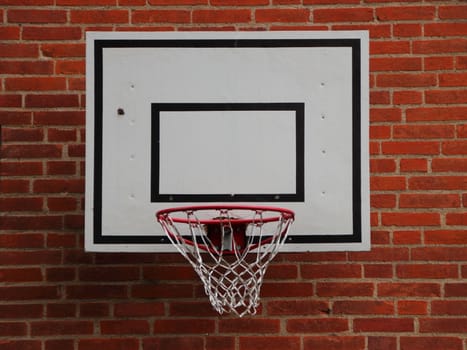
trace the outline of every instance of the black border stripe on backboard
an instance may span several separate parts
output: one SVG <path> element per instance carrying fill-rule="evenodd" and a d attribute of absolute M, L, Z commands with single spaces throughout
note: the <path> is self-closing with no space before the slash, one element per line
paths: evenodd
<path fill-rule="evenodd" d="M 192 202 L 194 203 L 201 202 L 303 202 L 305 197 L 304 192 L 304 173 L 305 169 L 304 164 L 304 103 L 153 103 L 151 110 L 152 111 L 151 120 L 151 202 Z M 169 111 L 185 112 L 194 111 L 294 111 L 295 131 L 296 164 L 295 173 L 295 193 L 250 193 L 246 194 L 242 193 L 194 194 L 173 194 L 160 193 L 160 173 L 161 169 L 160 160 L 160 113 Z"/>
<path fill-rule="evenodd" d="M 161 48 L 165 47 L 198 48 L 236 47 L 251 48 L 302 47 L 348 47 L 352 49 L 352 130 L 353 134 L 352 145 L 353 163 L 352 174 L 353 178 L 352 183 L 353 229 L 352 234 L 310 235 L 293 235 L 288 237 L 286 243 L 295 244 L 304 244 L 349 243 L 362 242 L 361 193 L 361 102 L 361 64 L 360 39 L 343 39 L 224 39 L 176 40 L 170 39 L 166 40 L 154 39 L 131 40 L 125 39 L 110 40 L 100 39 L 94 41 L 94 69 L 95 73 L 94 90 L 94 179 L 94 197 L 93 230 L 94 244 L 170 244 L 167 238 L 159 236 L 123 235 L 102 234 L 102 197 L 103 121 L 103 49 L 108 48 Z"/>

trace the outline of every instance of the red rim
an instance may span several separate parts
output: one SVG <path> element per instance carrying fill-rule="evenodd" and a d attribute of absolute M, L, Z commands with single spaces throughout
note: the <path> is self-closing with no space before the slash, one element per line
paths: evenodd
<path fill-rule="evenodd" d="M 264 218 L 261 219 L 262 222 L 271 222 L 278 221 L 283 217 L 287 219 L 294 219 L 294 213 L 292 210 L 284 208 L 268 206 L 233 205 L 220 204 L 218 205 L 188 206 L 169 208 L 161 210 L 156 213 L 156 218 L 159 220 L 163 220 L 169 216 L 167 215 L 179 212 L 207 210 L 247 210 L 261 212 L 271 212 L 280 213 L 281 215 Z M 211 219 L 203 219 L 199 220 L 199 224 L 210 224 L 219 223 L 226 220 L 225 218 L 216 219 L 215 217 Z M 228 218 L 228 220 L 237 223 L 252 223 L 256 221 L 254 218 L 250 219 L 244 219 Z M 170 218 L 173 222 L 182 223 L 191 223 L 190 219 L 179 217 L 171 217 Z"/>

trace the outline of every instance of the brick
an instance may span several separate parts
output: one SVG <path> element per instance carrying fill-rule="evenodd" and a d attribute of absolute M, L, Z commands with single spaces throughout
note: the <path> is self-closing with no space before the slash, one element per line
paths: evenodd
<path fill-rule="evenodd" d="M 36 44 L 24 43 L 26 44 L 6 44 L 0 43 L 0 57 L 15 58 L 39 58 L 39 46 Z"/>
<path fill-rule="evenodd" d="M 292 350 L 297 350 L 301 349 L 299 337 L 283 336 L 274 336 L 272 337 L 254 336 L 247 337 L 242 335 L 239 339 L 240 350 L 257 350 L 261 349 L 276 350 L 281 350 L 285 349 Z"/>
<path fill-rule="evenodd" d="M 357 4 L 361 2 L 358 0 L 303 0 L 303 3 L 307 5 L 330 4 Z"/>
<path fill-rule="evenodd" d="M 401 300 L 398 302 L 398 306 L 397 308 L 399 315 L 425 315 L 428 313 L 428 309 L 427 302 L 423 301 L 411 300 Z"/>
<path fill-rule="evenodd" d="M 42 234 L 14 233 L 11 234 L 7 233 L 3 233 L 0 237 L 0 245 L 4 248 L 40 248 L 44 247 L 44 235 Z"/>
<path fill-rule="evenodd" d="M 26 95 L 25 102 L 26 107 L 48 108 L 71 107 L 79 107 L 79 96 L 71 94 L 70 95 L 64 94 L 35 94 L 33 95 Z"/>
<path fill-rule="evenodd" d="M 440 225 L 440 215 L 437 213 L 413 213 L 401 212 L 399 213 L 382 213 L 382 224 L 385 226 L 436 226 Z"/>
<path fill-rule="evenodd" d="M 268 268 L 266 272 L 265 279 L 269 280 L 284 279 L 296 279 L 298 276 L 298 269 L 296 265 L 290 265 L 280 264 L 282 265 L 275 264 L 271 264 Z"/>
<path fill-rule="evenodd" d="M 7 94 L 9 95 L 0 95 L 0 107 L 21 107 L 22 103 L 22 99 L 21 95 Z M 5 112 L 1 114 L 6 115 L 7 113 L 11 115 L 11 113 Z M 5 116 L 2 118 L 0 117 L 1 119 L 6 118 Z"/>
<path fill-rule="evenodd" d="M 155 6 L 171 5 L 174 6 L 178 5 L 182 6 L 184 5 L 188 6 L 193 5 L 208 5 L 208 0 L 149 0 L 149 4 Z M 231 2 L 235 1 L 235 4 L 229 4 L 227 0 L 215 0 L 211 1 L 211 5 L 222 5 L 220 6 L 236 5 L 238 2 L 238 5 L 256 5 L 253 0 L 249 1 L 253 3 L 247 3 L 248 0 L 246 0 L 244 4 L 239 1 L 231 0 Z"/>
<path fill-rule="evenodd" d="M 412 253 L 412 259 L 415 261 L 435 261 L 439 262 L 444 261 L 466 261 L 467 257 L 467 247 L 432 247 L 413 248 Z"/>
<path fill-rule="evenodd" d="M 304 338 L 304 350 L 324 349 L 329 350 L 337 350 L 341 349 L 352 350 L 365 350 L 365 341 L 364 337 L 352 336 L 338 336 L 340 337 L 333 336 L 311 337 L 308 336 Z"/>
<path fill-rule="evenodd" d="M 425 99 L 427 104 L 458 104 L 467 103 L 467 97 L 464 90 L 430 90 L 425 92 Z M 467 47 L 467 41 L 466 44 Z"/>
<path fill-rule="evenodd" d="M 129 23 L 129 15 L 127 10 L 75 10 L 70 12 L 70 23 L 87 24 L 91 24 L 95 23 L 99 24 L 108 23 Z"/>
<path fill-rule="evenodd" d="M 17 193 L 25 193 L 29 192 L 29 181 L 27 180 L 13 180 L 3 179 L 0 183 L 0 189 L 3 194 L 5 194 L 10 193 L 8 194 Z"/>
<path fill-rule="evenodd" d="M 436 86 L 437 82 L 437 78 L 435 74 L 427 73 L 416 73 L 418 74 L 402 73 L 397 74 L 378 74 L 376 78 L 376 85 L 379 87 L 421 87 Z"/>
<path fill-rule="evenodd" d="M 388 91 L 370 91 L 370 103 L 371 105 L 382 104 L 389 104 L 390 102 L 390 95 Z"/>
<path fill-rule="evenodd" d="M 442 318 L 432 318 L 428 319 L 420 319 L 420 333 L 431 333 L 435 332 L 442 333 L 458 333 L 465 334 L 467 331 L 467 318 L 448 318 L 450 319 Z"/>
<path fill-rule="evenodd" d="M 396 161 L 393 159 L 389 159 L 383 158 L 385 159 L 370 159 L 370 172 L 373 173 L 394 173 L 396 170 Z"/>
<path fill-rule="evenodd" d="M 467 212 L 463 212 L 465 213 L 447 213 L 446 216 L 446 224 L 449 225 L 460 225 L 464 226 L 467 225 Z"/>
<path fill-rule="evenodd" d="M 392 155 L 435 155 L 439 154 L 439 143 L 432 141 L 388 141 L 382 143 L 382 150 L 383 154 Z"/>
<path fill-rule="evenodd" d="M 383 336 L 377 335 L 379 336 L 369 336 L 368 339 L 368 350 L 397 350 L 397 344 L 398 342 L 396 337 Z M 374 1 L 376 0 L 371 0 Z"/>
<path fill-rule="evenodd" d="M 371 230 L 371 240 L 373 244 L 378 245 L 386 245 L 390 243 L 390 238 L 389 231 L 381 231 Z"/>
<path fill-rule="evenodd" d="M 27 142 L 42 141 L 44 137 L 44 133 L 42 129 L 25 127 L 21 128 L 15 128 L 3 127 L 2 130 L 3 142 Z"/>
<path fill-rule="evenodd" d="M 355 319 L 353 322 L 355 332 L 412 332 L 414 329 L 414 322 L 412 319 L 402 318 L 396 318 L 365 318 Z"/>
<path fill-rule="evenodd" d="M 430 121 L 442 121 L 444 122 L 448 120 L 467 120 L 467 107 L 456 107 L 429 107 L 413 108 L 407 109 L 406 113 L 406 117 L 408 122 Z"/>
<path fill-rule="evenodd" d="M 234 350 L 235 348 L 235 337 L 215 336 L 211 336 L 207 338 L 206 339 L 206 347 L 202 350 Z"/>
<path fill-rule="evenodd" d="M 244 9 L 231 9 L 227 10 L 194 10 L 192 14 L 192 19 L 193 23 L 247 23 L 251 21 L 251 14 L 250 10 Z"/>
<path fill-rule="evenodd" d="M 84 179 L 58 179 L 56 180 L 35 180 L 33 184 L 33 192 L 36 193 L 84 193 Z"/>
<path fill-rule="evenodd" d="M 182 349 L 203 350 L 207 350 L 204 346 L 204 342 L 202 337 L 185 336 L 181 337 L 176 337 L 178 338 L 170 337 L 146 338 L 143 341 L 143 348 L 146 350 L 153 350 L 176 349 Z"/>
<path fill-rule="evenodd" d="M 414 337 L 401 337 L 400 342 L 400 350 L 421 350 L 433 348 L 435 349 L 452 350 L 463 350 L 462 340 L 458 338 L 452 337 L 435 336 L 423 337 L 418 336 L 418 337 L 412 336 Z"/>
<path fill-rule="evenodd" d="M 370 59 L 370 72 L 382 72 L 393 71 L 397 72 L 402 71 L 417 71 L 421 70 L 422 66 L 422 59 L 419 57 L 375 57 Z"/>
<path fill-rule="evenodd" d="M 300 266 L 301 272 L 301 276 L 306 279 L 318 279 L 341 278 L 339 279 L 348 278 L 361 278 L 362 274 L 361 270 L 361 266 L 357 265 L 343 264 L 329 264 L 325 265 L 319 264 L 303 264 Z"/>
<path fill-rule="evenodd" d="M 423 95 L 421 91 L 394 91 L 393 96 L 393 100 L 395 105 L 400 104 L 400 105 L 407 104 L 421 104 L 423 100 Z"/>
<path fill-rule="evenodd" d="M 72 175 L 76 173 L 76 163 L 72 161 L 50 161 L 46 162 L 46 171 L 48 175 Z"/>
<path fill-rule="evenodd" d="M 42 170 L 42 163 L 38 161 L 28 162 L 29 161 L 23 162 L 11 162 L 3 161 L 0 170 L 0 176 L 23 176 L 42 175 L 43 171 Z"/>
<path fill-rule="evenodd" d="M 38 268 L 0 268 L 0 282 L 7 283 L 11 282 L 15 283 L 20 282 L 35 282 L 42 281 L 42 271 Z"/>
<path fill-rule="evenodd" d="M 102 334 L 149 334 L 149 322 L 145 320 L 105 320 L 100 322 L 100 328 Z"/>
<path fill-rule="evenodd" d="M 106 299 L 104 300 L 113 299 L 118 299 L 127 298 L 127 287 L 124 285 L 106 285 L 102 284 L 98 285 L 91 285 L 70 285 L 66 286 L 66 293 L 69 299 Z"/>
<path fill-rule="evenodd" d="M 165 319 L 163 320 L 155 320 L 153 330 L 155 334 L 197 334 L 210 333 L 214 332 L 215 326 L 214 320 L 202 319 L 190 320 L 192 319 L 182 319 L 178 320 L 170 319 Z"/>
<path fill-rule="evenodd" d="M 420 244 L 421 242 L 421 235 L 420 231 L 416 230 L 403 230 L 401 231 L 394 231 L 393 234 L 393 243 L 399 245 L 409 245 Z"/>
<path fill-rule="evenodd" d="M 40 336 L 63 335 L 84 335 L 93 333 L 93 321 L 69 321 L 61 320 L 59 321 L 34 321 L 30 323 L 31 327 L 31 336 Z"/>
<path fill-rule="evenodd" d="M 60 292 L 58 287 L 50 286 L 9 286 L 5 287 L 0 287 L 0 300 L 9 301 L 37 300 L 58 299 L 60 296 Z"/>
<path fill-rule="evenodd" d="M 64 27 L 52 27 L 30 26 L 25 26 L 23 29 L 22 39 L 27 40 L 42 40 L 46 41 L 69 40 L 80 40 L 82 37 L 82 29 L 79 27 Z"/>
<path fill-rule="evenodd" d="M 391 136 L 391 127 L 387 125 L 373 125 L 371 126 L 370 127 L 370 139 L 389 139 Z"/>
<path fill-rule="evenodd" d="M 402 176 L 372 176 L 370 179 L 370 187 L 372 191 L 377 191 L 398 190 L 402 190 L 406 189 L 406 178 Z"/>
<path fill-rule="evenodd" d="M 396 266 L 396 274 L 398 278 L 407 279 L 439 279 L 454 278 L 458 278 L 458 266 L 451 264 L 404 264 Z"/>
<path fill-rule="evenodd" d="M 45 343 L 45 350 L 53 350 L 70 349 L 74 348 L 74 340 L 72 339 L 54 339 L 52 340 L 46 340 Z"/>
<path fill-rule="evenodd" d="M 286 328 L 287 332 L 292 333 L 336 333 L 348 331 L 349 327 L 348 320 L 339 318 L 329 318 L 325 319 L 321 318 L 311 319 L 310 317 L 306 319 L 288 319 L 286 323 Z"/>
<path fill-rule="evenodd" d="M 310 15 L 310 11 L 307 9 L 257 9 L 255 12 L 255 18 L 257 23 L 272 23 L 276 22 L 287 23 L 304 22 L 308 22 Z"/>
<path fill-rule="evenodd" d="M 140 302 L 142 303 L 134 302 L 123 303 L 115 304 L 114 309 L 115 316 L 122 317 L 145 317 L 163 316 L 165 312 L 164 303 L 160 302 Z M 208 307 L 210 306 L 203 303 L 204 307 Z M 194 314 L 190 316 L 195 316 Z"/>
<path fill-rule="evenodd" d="M 42 125 L 49 126 L 53 125 L 68 126 L 84 126 L 85 122 L 85 113 L 81 111 L 43 111 L 39 112 L 34 112 L 34 125 Z"/>
<path fill-rule="evenodd" d="M 455 208 L 461 205 L 459 196 L 456 194 L 417 194 L 401 193 L 399 200 L 399 207 L 402 208 Z"/>
<path fill-rule="evenodd" d="M 445 245 L 467 245 L 467 230 L 433 230 L 431 231 L 427 231 L 424 233 L 425 239 L 425 244 L 431 244 L 438 245 L 442 244 Z"/>
<path fill-rule="evenodd" d="M 377 295 L 380 297 L 439 297 L 441 294 L 440 285 L 437 283 L 420 283 L 412 282 L 408 283 L 386 282 L 382 282 L 377 284 Z"/>
<path fill-rule="evenodd" d="M 458 125 L 456 126 L 457 134 L 458 138 L 467 138 L 467 124 L 462 124 L 464 125 Z"/>
<path fill-rule="evenodd" d="M 67 197 L 48 197 L 47 200 L 47 208 L 51 211 L 75 211 L 77 208 L 77 201 L 75 198 Z"/>
<path fill-rule="evenodd" d="M 34 215 L 36 216 L 18 215 L 12 215 L 8 217 L 4 217 L 0 223 L 0 230 L 38 230 L 57 229 L 61 229 L 63 226 L 62 222 L 62 218 L 58 216 L 49 216 L 51 215 L 44 216 Z"/>
<path fill-rule="evenodd" d="M 314 295 L 313 283 L 299 282 L 292 282 L 288 283 L 284 282 L 277 282 L 271 283 L 265 282 L 262 287 L 261 292 L 262 297 L 303 297 L 310 296 Z"/>
<path fill-rule="evenodd" d="M 460 190 L 467 189 L 467 178 L 463 176 L 415 176 L 410 178 L 408 182 L 410 190 Z"/>
<path fill-rule="evenodd" d="M 219 320 L 219 325 L 218 325 L 220 333 L 233 333 L 237 334 L 246 333 L 251 333 L 252 329 L 256 333 L 266 334 L 271 333 L 279 333 L 280 329 L 280 319 L 238 319 L 223 319 Z"/>
<path fill-rule="evenodd" d="M 41 341 L 39 340 L 0 340 L 0 350 L 17 350 L 19 349 L 24 350 L 41 350 L 42 348 Z"/>
<path fill-rule="evenodd" d="M 4 322 L 0 321 L 0 337 L 11 337 L 26 336 L 27 334 L 27 324 L 24 322 Z"/>
<path fill-rule="evenodd" d="M 53 23 L 66 23 L 67 19 L 67 15 L 66 11 L 62 10 L 36 10 L 30 9 L 26 10 L 22 9 L 16 9 L 18 10 L 10 9 L 7 14 L 7 21 L 10 23 L 42 23 L 46 24 Z"/>
<path fill-rule="evenodd" d="M 413 54 L 437 54 L 458 53 L 467 52 L 467 39 L 443 39 L 441 40 L 422 40 L 413 42 Z"/>
<path fill-rule="evenodd" d="M 440 6 L 439 9 L 439 18 L 442 19 L 463 19 L 467 18 L 467 6 L 463 5 L 459 5 L 457 6 Z"/>
<path fill-rule="evenodd" d="M 193 288 L 191 288 L 185 284 L 170 284 L 168 285 L 137 285 L 133 286 L 131 292 L 131 296 L 134 298 L 154 299 L 155 298 L 188 298 L 193 296 Z"/>
<path fill-rule="evenodd" d="M 117 0 L 56 0 L 56 5 L 63 6 L 116 6 L 117 4 Z"/>
<path fill-rule="evenodd" d="M 374 291 L 374 285 L 371 283 L 351 283 L 347 282 L 343 283 L 325 282 L 317 283 L 317 295 L 321 297 L 346 296 L 372 296 Z"/>
<path fill-rule="evenodd" d="M 428 168 L 428 163 L 427 159 L 419 158 L 410 158 L 406 159 L 401 159 L 400 162 L 400 171 L 403 172 L 427 172 Z"/>
<path fill-rule="evenodd" d="M 394 138 L 403 139 L 438 139 L 455 138 L 455 130 L 453 125 L 432 124 L 428 125 L 393 125 L 393 134 Z"/>
<path fill-rule="evenodd" d="M 399 41 L 376 41 L 370 42 L 370 55 L 395 54 L 406 54 L 410 53 L 410 49 L 411 45 L 410 41 L 401 40 Z"/>
<path fill-rule="evenodd" d="M 48 318 L 58 318 L 75 317 L 76 315 L 76 311 L 77 307 L 75 304 L 71 303 L 54 303 L 50 304 L 47 304 L 46 309 L 46 314 Z"/>
<path fill-rule="evenodd" d="M 49 91 L 58 90 L 58 91 L 66 89 L 66 79 L 62 77 L 46 77 L 22 78 L 16 77 L 14 78 L 9 78 L 5 79 L 5 89 L 12 91 Z"/>
<path fill-rule="evenodd" d="M 78 350 L 103 350 L 101 349 L 110 350 L 136 350 L 140 349 L 139 344 L 139 339 L 125 338 L 120 339 L 118 338 L 111 338 L 109 339 L 79 339 L 78 344 Z"/>
<path fill-rule="evenodd" d="M 267 309 L 268 315 L 275 315 L 279 316 L 284 315 L 317 315 L 325 313 L 329 310 L 329 305 L 326 301 L 304 300 L 272 300 L 267 302 Z"/>
<path fill-rule="evenodd" d="M 110 281 L 130 281 L 139 280 L 139 267 L 127 266 L 110 267 L 101 266 L 97 267 L 81 267 L 79 270 L 79 279 L 82 281 L 103 281 L 101 282 Z"/>
<path fill-rule="evenodd" d="M 53 62 L 49 61 L 29 60 L 22 61 L 8 60 L 0 61 L 0 70 L 5 74 L 38 74 L 49 75 L 53 73 Z"/>
<path fill-rule="evenodd" d="M 41 250 L 26 250 L 17 252 L 13 251 L 3 251 L 0 257 L 0 264 L 5 265 L 29 265 L 52 264 L 56 264 L 60 263 L 61 259 L 61 255 L 59 251 L 49 250 L 51 251 Z"/>
<path fill-rule="evenodd" d="M 43 208 L 43 199 L 38 197 L 30 197 L 28 198 L 0 198 L 0 212 L 11 212 L 32 211 L 41 211 Z"/>
<path fill-rule="evenodd" d="M 71 144 L 69 145 L 68 146 L 68 156 L 72 158 L 73 157 L 84 158 L 85 156 L 85 145 L 83 144 Z"/>
<path fill-rule="evenodd" d="M 401 109 L 397 108 L 371 108 L 370 111 L 370 121 L 373 122 L 396 122 L 401 121 L 402 117 L 402 113 Z"/>
<path fill-rule="evenodd" d="M 74 235 L 66 234 L 48 234 L 47 239 L 47 247 L 54 248 L 71 248 L 76 246 L 76 238 Z"/>
<path fill-rule="evenodd" d="M 339 8 L 331 9 L 323 8 L 325 9 L 318 8 L 313 11 L 313 19 L 315 23 L 321 23 L 344 22 L 364 22 L 371 21 L 374 19 L 373 8 Z"/>
<path fill-rule="evenodd" d="M 467 315 L 467 304 L 465 301 L 455 300 L 434 300 L 431 304 L 431 313 L 434 315 L 457 316 L 455 315 L 462 316 Z"/>
<path fill-rule="evenodd" d="M 21 319 L 42 318 L 43 316 L 43 306 L 40 304 L 5 304 L 0 306 L 0 319 Z M 1 344 L 0 347 L 1 350 Z"/>
<path fill-rule="evenodd" d="M 36 144 L 38 145 L 28 144 L 21 145 L 4 145 L 2 152 L 3 157 L 8 158 L 54 158 L 61 157 L 62 153 L 62 146 L 60 145 Z"/>
<path fill-rule="evenodd" d="M 435 56 L 431 57 L 424 57 L 424 70 L 428 71 L 437 70 L 453 69 L 454 67 L 454 61 L 453 57 L 442 57 Z"/>
<path fill-rule="evenodd" d="M 151 11 L 136 10 L 132 12 L 132 23 L 190 23 L 190 12 L 185 10 L 165 10 Z"/>
<path fill-rule="evenodd" d="M 427 36 L 437 37 L 458 36 L 467 36 L 467 25 L 464 23 L 425 23 L 424 26 L 424 35 Z"/>
<path fill-rule="evenodd" d="M 353 301 L 334 301 L 332 309 L 333 314 L 356 315 L 394 315 L 394 303 L 389 301 L 357 300 Z"/>
<path fill-rule="evenodd" d="M 8 125 L 21 125 L 30 124 L 32 119 L 32 113 L 28 112 L 12 111 L 0 111 L 0 123 L 5 127 Z M 14 98 L 12 102 L 19 102 L 19 107 L 21 104 L 21 95 L 0 95 L 0 106 L 2 106 L 2 102 L 9 102 L 1 99 L 6 96 L 8 100 L 10 96 Z M 15 101 L 18 99 L 15 97 L 19 97 L 19 101 Z M 4 105 L 3 107 L 8 107 Z M 11 107 L 15 106 L 8 106 Z"/>
<path fill-rule="evenodd" d="M 442 153 L 448 155 L 466 155 L 467 153 L 467 140 L 461 140 L 457 141 L 447 141 L 442 143 Z"/>
<path fill-rule="evenodd" d="M 461 69 L 467 69 L 467 56 L 456 56 L 456 68 Z"/>
<path fill-rule="evenodd" d="M 401 38 L 410 37 L 418 37 L 422 35 L 422 25 L 418 23 L 394 23 L 393 26 L 393 33 L 395 37 L 403 37 Z"/>
<path fill-rule="evenodd" d="M 106 317 L 110 315 L 110 308 L 108 302 L 97 303 L 95 302 L 92 302 L 88 303 L 83 303 L 79 304 L 79 315 L 84 318 L 87 317 Z"/>
<path fill-rule="evenodd" d="M 65 57 L 77 57 L 82 58 L 85 54 L 85 44 L 65 43 L 55 43 L 51 44 L 47 43 L 41 45 L 41 52 L 44 57 L 58 58 Z"/>
<path fill-rule="evenodd" d="M 19 28 L 15 26 L 2 26 L 4 27 L 0 27 L 0 38 L 5 41 L 8 40 L 19 40 L 20 38 L 20 28 Z M 0 14 L 1 16 L 1 11 Z"/>
<path fill-rule="evenodd" d="M 433 6 L 399 6 L 395 7 L 382 7 L 376 9 L 376 16 L 378 20 L 383 21 L 392 21 L 415 20 L 430 20 L 434 19 L 436 8 Z"/>
<path fill-rule="evenodd" d="M 388 264 L 367 264 L 369 265 L 364 265 L 364 277 L 367 278 L 392 278 L 393 276 L 393 269 L 392 265 Z"/>
<path fill-rule="evenodd" d="M 467 295 L 467 283 L 446 283 L 444 287 L 445 293 L 445 297 L 466 297 Z"/>

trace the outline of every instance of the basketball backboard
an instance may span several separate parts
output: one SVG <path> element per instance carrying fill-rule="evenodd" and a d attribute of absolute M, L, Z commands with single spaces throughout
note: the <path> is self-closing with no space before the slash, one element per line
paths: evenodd
<path fill-rule="evenodd" d="M 285 207 L 295 211 L 295 221 L 282 251 L 366 250 L 370 246 L 368 140 L 368 33 L 361 31 L 310 32 L 180 32 L 150 33 L 87 32 L 86 195 L 85 245 L 91 251 L 174 252 L 173 248 L 155 218 L 156 211 L 170 207 L 230 202 Z"/>

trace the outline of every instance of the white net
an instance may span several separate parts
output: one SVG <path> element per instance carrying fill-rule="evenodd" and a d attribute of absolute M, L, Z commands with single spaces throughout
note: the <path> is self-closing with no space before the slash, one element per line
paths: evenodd
<path fill-rule="evenodd" d="M 191 207 L 189 208 L 172 209 L 159 212 L 157 217 L 167 235 L 178 250 L 191 264 L 203 283 L 205 291 L 214 309 L 220 313 L 233 313 L 241 317 L 247 314 L 254 315 L 259 304 L 259 298 L 260 290 L 267 267 L 278 251 L 285 239 L 289 228 L 293 220 L 293 212 L 285 209 L 260 207 L 221 207 Z"/>

